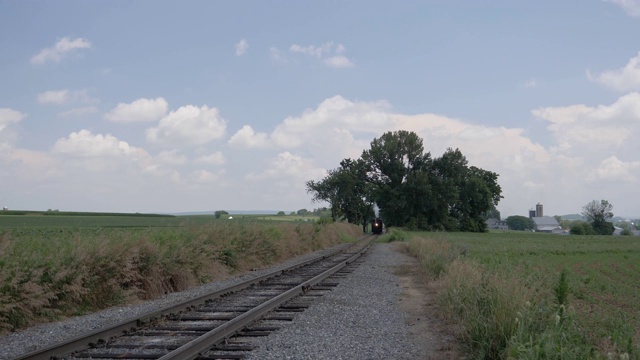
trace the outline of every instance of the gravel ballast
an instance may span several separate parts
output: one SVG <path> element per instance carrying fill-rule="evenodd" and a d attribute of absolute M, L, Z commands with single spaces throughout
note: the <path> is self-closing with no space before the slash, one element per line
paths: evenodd
<path fill-rule="evenodd" d="M 393 273 L 395 268 L 405 262 L 407 256 L 394 250 L 390 244 L 375 244 L 366 256 L 364 262 L 348 277 L 340 280 L 340 285 L 317 300 L 304 312 L 297 315 L 294 321 L 268 336 L 253 342 L 257 349 L 248 354 L 248 359 L 425 359 L 427 351 L 412 341 L 411 328 L 405 321 L 406 316 L 398 307 L 401 290 L 398 279 Z M 311 254 L 271 268 L 177 293 L 167 295 L 158 299 L 130 306 L 112 308 L 85 316 L 77 317 L 60 322 L 45 324 L 0 337 L 0 360 L 10 359 L 61 340 L 70 338 L 135 317 L 155 309 L 193 298 L 212 290 L 219 289 L 308 258 Z"/>
<path fill-rule="evenodd" d="M 406 324 L 406 316 L 398 307 L 401 291 L 397 277 L 393 273 L 395 268 L 403 264 L 407 256 L 394 250 L 390 244 L 375 244 L 366 256 L 365 260 L 352 274 L 340 281 L 340 285 L 315 301 L 311 307 L 297 316 L 293 322 L 267 337 L 253 343 L 259 347 L 251 352 L 246 359 L 427 359 L 427 350 L 412 341 L 411 327 Z"/>

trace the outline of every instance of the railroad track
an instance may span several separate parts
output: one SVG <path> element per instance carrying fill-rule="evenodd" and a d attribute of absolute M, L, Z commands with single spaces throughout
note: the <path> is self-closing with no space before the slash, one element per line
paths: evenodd
<path fill-rule="evenodd" d="M 357 261 L 368 249 L 374 236 L 369 236 L 350 246 L 343 246 L 333 252 L 287 267 L 199 297 L 128 320 L 116 325 L 17 357 L 15 360 L 78 359 L 156 359 L 165 360 L 176 359 L 185 360 L 242 359 L 245 352 L 252 350 L 251 339 L 257 336 L 265 336 L 279 328 L 283 322 L 291 321 L 296 314 L 309 306 L 311 301 L 338 284 L 339 278 L 343 277 L 357 265 Z"/>

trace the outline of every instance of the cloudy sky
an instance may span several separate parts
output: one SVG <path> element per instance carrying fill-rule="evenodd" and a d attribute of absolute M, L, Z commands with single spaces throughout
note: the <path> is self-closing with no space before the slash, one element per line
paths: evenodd
<path fill-rule="evenodd" d="M 487 1 L 437 0 L 413 1 L 134 1 L 0 1 L 0 205 L 13 209 L 151 212 L 234 210 L 294 210 L 326 205 L 311 203 L 304 184 L 309 179 L 320 179 L 344 157 L 357 158 L 373 139 L 385 132 L 403 129 L 417 132 L 432 155 L 439 156 L 449 147 L 460 149 L 472 165 L 499 173 L 504 197 L 499 207 L 503 215 L 524 215 L 540 201 L 548 215 L 575 213 L 593 199 L 609 199 L 617 216 L 640 216 L 640 0 Z"/>

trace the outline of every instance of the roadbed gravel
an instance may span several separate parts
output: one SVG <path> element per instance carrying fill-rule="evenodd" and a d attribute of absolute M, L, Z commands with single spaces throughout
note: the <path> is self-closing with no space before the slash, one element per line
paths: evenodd
<path fill-rule="evenodd" d="M 393 244 L 375 244 L 365 257 L 364 262 L 350 275 L 340 281 L 340 285 L 315 301 L 310 308 L 296 316 L 295 320 L 268 336 L 257 340 L 254 344 L 258 347 L 248 354 L 247 359 L 425 359 L 430 352 L 424 344 L 418 344 L 411 332 L 407 314 L 400 310 L 399 303 L 402 291 L 398 278 L 393 271 L 407 262 L 408 256 L 394 249 Z M 313 256 L 309 254 L 277 266 L 226 280 L 212 283 L 178 293 L 169 294 L 157 299 L 130 306 L 115 307 L 91 314 L 72 318 L 63 321 L 36 326 L 0 338 L 0 360 L 7 360 L 56 342 L 120 322 L 135 316 L 191 298 L 197 297 L 205 292 L 231 285 Z"/>

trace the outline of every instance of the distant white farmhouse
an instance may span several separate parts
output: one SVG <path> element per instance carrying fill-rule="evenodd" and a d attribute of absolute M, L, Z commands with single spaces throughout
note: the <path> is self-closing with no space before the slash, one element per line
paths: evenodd
<path fill-rule="evenodd" d="M 502 221 L 495 218 L 491 218 L 486 220 L 486 222 L 488 229 L 492 229 L 507 230 L 509 229 L 506 221 Z"/>

